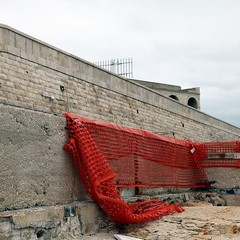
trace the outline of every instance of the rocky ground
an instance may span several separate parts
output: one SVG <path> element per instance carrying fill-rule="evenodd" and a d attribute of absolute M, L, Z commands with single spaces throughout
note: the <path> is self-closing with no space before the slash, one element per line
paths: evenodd
<path fill-rule="evenodd" d="M 0 240 L 16 239 L 29 240 L 48 240 L 52 239 L 61 240 L 101 240 L 99 239 L 111 240 L 115 239 L 114 235 L 119 234 L 140 239 L 151 240 L 198 240 L 202 239 L 221 240 L 236 239 L 240 240 L 240 193 L 219 195 L 219 193 L 207 191 L 203 192 L 194 191 L 174 194 L 162 194 L 153 198 L 170 203 L 177 203 L 183 206 L 184 212 L 166 216 L 154 221 L 143 224 L 135 225 L 115 226 L 97 205 L 93 201 L 75 202 L 67 205 L 47 206 L 25 209 L 0 212 Z M 130 203 L 151 198 L 151 196 L 136 196 L 125 200 Z"/>
<path fill-rule="evenodd" d="M 117 228 L 112 225 L 101 229 L 99 233 L 94 236 L 71 237 L 66 235 L 64 239 L 71 239 L 94 240 L 107 239 L 105 240 L 115 239 L 113 234 L 118 234 L 119 232 L 124 235 L 147 240 L 182 240 L 180 239 L 199 240 L 206 239 L 217 240 L 240 239 L 240 207 L 228 206 L 213 206 L 208 203 L 199 202 L 193 201 L 195 202 L 188 202 L 183 213 L 178 213 L 161 218 L 161 219 L 144 224 L 138 225 L 125 226 L 120 228 Z"/>

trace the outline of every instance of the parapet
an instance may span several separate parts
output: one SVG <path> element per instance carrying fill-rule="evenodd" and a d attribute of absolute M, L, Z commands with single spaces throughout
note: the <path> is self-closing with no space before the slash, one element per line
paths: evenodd
<path fill-rule="evenodd" d="M 166 97 L 168 97 L 177 101 L 183 104 L 194 108 L 200 110 L 200 89 L 199 87 L 184 89 L 183 90 L 180 86 L 153 82 L 145 81 L 141 80 L 131 79 L 131 81 L 138 83 L 159 93 Z"/>

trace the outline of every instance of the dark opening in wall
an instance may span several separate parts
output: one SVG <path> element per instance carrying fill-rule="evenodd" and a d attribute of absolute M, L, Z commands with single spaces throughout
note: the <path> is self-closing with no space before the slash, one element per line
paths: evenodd
<path fill-rule="evenodd" d="M 196 99 L 192 97 L 190 98 L 189 99 L 187 104 L 192 107 L 197 109 L 198 108 L 198 104 Z"/>
<path fill-rule="evenodd" d="M 179 101 L 178 97 L 174 95 L 170 95 L 169 97 L 178 101 Z"/>
<path fill-rule="evenodd" d="M 41 238 L 45 235 L 45 231 L 41 229 L 37 232 L 36 236 L 37 234 L 37 238 Z"/>

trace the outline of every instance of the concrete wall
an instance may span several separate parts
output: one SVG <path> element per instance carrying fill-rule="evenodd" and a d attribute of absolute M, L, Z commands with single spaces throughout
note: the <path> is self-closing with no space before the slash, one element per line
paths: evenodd
<path fill-rule="evenodd" d="M 61 112 L 69 111 L 91 118 L 107 121 L 129 127 L 140 128 L 162 134 L 184 139 L 191 139 L 196 141 L 233 140 L 240 138 L 240 129 L 213 117 L 163 96 L 152 90 L 97 67 L 86 61 L 67 53 L 6 26 L 0 25 L 0 96 L 1 118 L 1 158 L 0 179 L 1 183 L 0 190 L 0 209 L 23 208 L 36 205 L 62 204 L 77 199 L 84 199 L 85 196 L 70 160 L 61 148 L 66 141 L 65 122 Z"/>
<path fill-rule="evenodd" d="M 81 200 L 86 199 L 86 196 L 76 172 L 68 155 L 63 149 L 63 146 L 67 140 L 67 136 L 65 128 L 65 118 L 48 114 L 12 107 L 0 105 L 0 167 L 0 211 L 9 209 L 24 208 L 46 205 L 71 203 L 74 200 Z"/>

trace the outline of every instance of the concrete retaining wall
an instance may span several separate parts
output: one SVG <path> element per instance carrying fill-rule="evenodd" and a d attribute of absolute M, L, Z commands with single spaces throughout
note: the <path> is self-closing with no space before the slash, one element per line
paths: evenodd
<path fill-rule="evenodd" d="M 91 118 L 107 121 L 129 127 L 140 128 L 173 137 L 198 141 L 233 140 L 240 138 L 240 129 L 208 115 L 163 96 L 154 91 L 92 65 L 92 64 L 6 26 L 0 25 L 0 97 L 1 117 L 0 133 L 1 155 L 0 182 L 0 211 L 6 209 L 23 208 L 34 206 L 68 203 L 76 199 L 85 199 L 86 197 L 76 173 L 66 153 L 61 149 L 66 141 L 65 120 L 62 116 L 62 112 L 69 111 Z M 232 177 L 238 177 L 236 171 Z"/>

